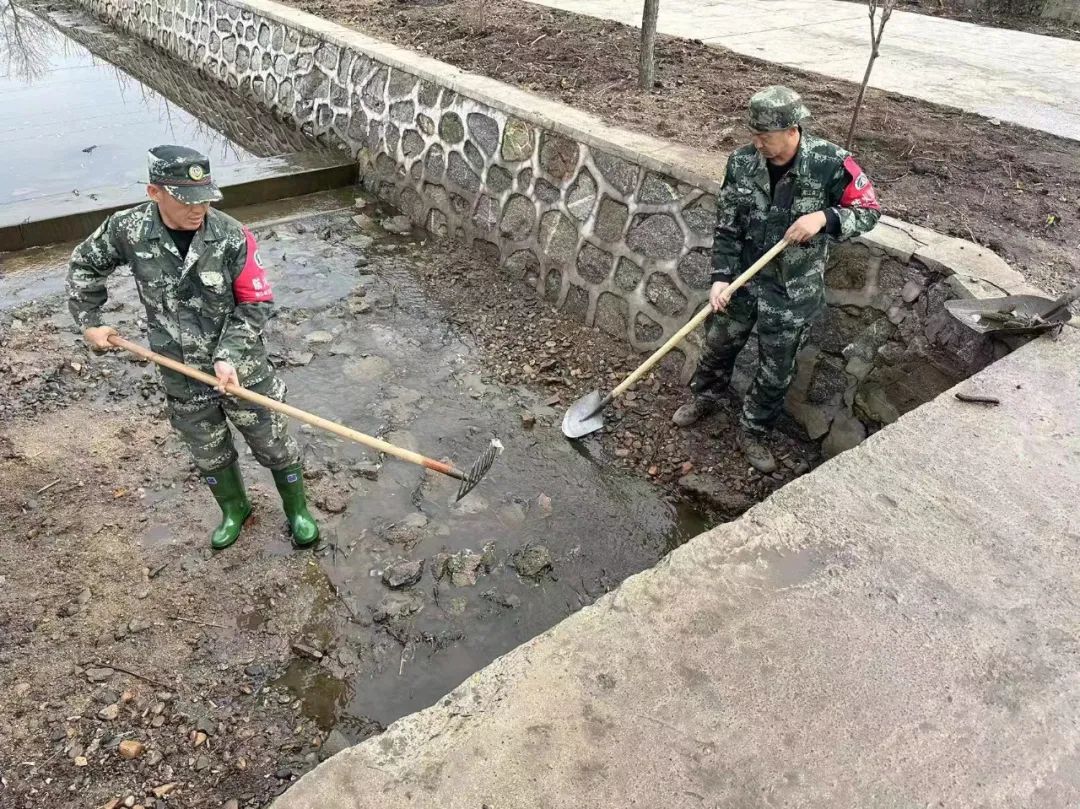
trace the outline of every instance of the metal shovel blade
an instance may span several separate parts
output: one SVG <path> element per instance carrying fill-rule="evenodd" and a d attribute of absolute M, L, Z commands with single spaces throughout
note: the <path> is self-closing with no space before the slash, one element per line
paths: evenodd
<path fill-rule="evenodd" d="M 602 428 L 604 424 L 602 412 L 598 412 L 602 401 L 599 391 L 593 391 L 575 401 L 565 413 L 562 423 L 562 431 L 568 438 L 575 439 L 585 436 Z"/>
<path fill-rule="evenodd" d="M 1041 314 L 1054 308 L 1055 301 L 1035 295 L 1016 295 L 998 298 L 982 299 L 950 300 L 945 302 L 946 310 L 965 325 L 980 334 L 995 333 L 1022 335 L 1040 333 L 1068 321 L 1072 316 L 1065 306 L 1044 319 Z"/>

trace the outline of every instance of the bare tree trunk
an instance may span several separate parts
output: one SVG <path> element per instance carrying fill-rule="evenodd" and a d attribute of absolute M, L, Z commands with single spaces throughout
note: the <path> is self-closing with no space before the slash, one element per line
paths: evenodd
<path fill-rule="evenodd" d="M 640 85 L 643 90 L 649 90 L 653 88 L 655 81 L 655 61 L 654 56 L 659 0 L 645 0 L 641 31 L 641 43 L 639 69 L 639 77 Z"/>
<path fill-rule="evenodd" d="M 844 147 L 850 151 L 854 142 L 854 136 L 865 95 L 874 64 L 880 53 L 880 48 L 885 26 L 892 14 L 896 0 L 867 0 L 869 13 L 871 42 L 871 51 L 868 62 L 855 104 L 847 138 Z M 875 26 L 876 12 L 880 6 L 882 12 L 876 31 Z"/>

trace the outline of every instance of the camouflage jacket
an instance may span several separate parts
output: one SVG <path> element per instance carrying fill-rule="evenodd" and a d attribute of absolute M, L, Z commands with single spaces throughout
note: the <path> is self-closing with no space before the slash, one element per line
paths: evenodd
<path fill-rule="evenodd" d="M 723 186 L 717 202 L 717 219 L 713 247 L 713 281 L 731 281 L 781 239 L 794 221 L 807 213 L 825 211 L 831 225 L 805 245 L 791 245 L 761 273 L 773 272 L 784 285 L 794 306 L 804 306 L 809 314 L 824 303 L 824 274 L 830 238 L 846 239 L 874 228 L 880 216 L 880 208 L 872 185 L 848 152 L 833 144 L 803 132 L 794 164 L 777 183 L 774 193 L 770 194 L 770 179 L 765 159 L 751 146 L 740 148 L 728 160 Z"/>
<path fill-rule="evenodd" d="M 231 217 L 211 208 L 202 227 L 192 239 L 186 259 L 182 259 L 160 218 L 156 204 L 149 202 L 113 214 L 89 237 L 74 250 L 71 258 L 67 283 L 70 311 L 80 329 L 100 325 L 100 311 L 107 298 L 106 279 L 118 266 L 129 265 L 147 315 L 149 341 L 153 350 L 213 375 L 213 362 L 226 360 L 236 368 L 241 385 L 250 386 L 270 377 L 272 371 L 262 339 L 263 328 L 273 313 L 272 292 L 258 258 L 257 245 L 251 232 Z M 208 386 L 171 371 L 160 369 L 167 395 L 184 400 L 208 393 Z"/>

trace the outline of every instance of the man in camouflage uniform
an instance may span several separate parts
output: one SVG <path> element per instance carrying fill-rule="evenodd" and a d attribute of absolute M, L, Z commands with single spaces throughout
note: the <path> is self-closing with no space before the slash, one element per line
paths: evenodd
<path fill-rule="evenodd" d="M 677 410 L 672 420 L 682 428 L 712 413 L 729 383 L 737 356 L 757 323 L 759 367 L 744 401 L 737 433 L 738 444 L 752 466 L 766 474 L 776 471 L 775 459 L 762 441 L 776 422 L 795 371 L 795 359 L 813 320 L 825 306 L 824 273 L 830 241 L 849 238 L 870 230 L 879 220 L 880 208 L 872 185 L 849 153 L 835 145 L 802 131 L 801 122 L 810 115 L 797 93 L 785 87 L 772 86 L 753 95 L 748 109 L 752 143 L 731 154 L 717 204 L 717 222 L 714 237 L 711 301 L 714 311 L 706 323 L 706 347 L 690 385 L 695 398 Z M 731 281 L 784 237 L 793 243 L 732 296 L 727 290 Z"/>
<path fill-rule="evenodd" d="M 252 232 L 208 204 L 223 198 L 211 178 L 209 159 L 194 150 L 178 146 L 157 146 L 148 153 L 149 202 L 112 214 L 72 255 L 68 277 L 69 308 L 87 343 L 100 351 L 111 347 L 109 339 L 117 330 L 101 324 L 101 309 L 107 298 L 106 279 L 118 266 L 130 265 L 147 318 L 151 349 L 217 377 L 216 390 L 170 370 L 159 368 L 168 403 L 171 425 L 182 436 L 222 511 L 222 520 L 211 536 L 212 548 L 221 549 L 232 545 L 251 512 L 226 417 L 241 432 L 259 463 L 271 469 L 296 546 L 309 546 L 318 540 L 318 527 L 307 508 L 298 445 L 288 433 L 284 416 L 223 394 L 229 382 L 283 402 L 286 390 L 268 359 L 261 332 L 273 312 L 273 297 Z"/>

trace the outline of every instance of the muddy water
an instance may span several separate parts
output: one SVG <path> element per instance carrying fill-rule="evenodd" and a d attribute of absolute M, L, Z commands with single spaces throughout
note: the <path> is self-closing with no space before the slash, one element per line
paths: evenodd
<path fill-rule="evenodd" d="M 424 294 L 415 277 L 430 259 L 420 232 L 391 236 L 378 223 L 392 213 L 368 204 L 369 222 L 357 226 L 350 210 L 255 228 L 273 282 L 279 313 L 268 330 L 267 343 L 287 383 L 292 404 L 414 450 L 467 467 L 494 437 L 506 447 L 486 480 L 458 503 L 456 482 L 308 427 L 297 430 L 310 476 L 309 488 L 325 533 L 314 573 L 329 580 L 331 595 L 298 641 L 322 655 L 298 655 L 276 682 L 302 697 L 305 711 L 324 728 L 336 726 L 354 741 L 374 728 L 430 704 L 488 661 L 542 632 L 704 528 L 702 517 L 686 506 L 674 507 L 641 479 L 613 469 L 563 437 L 557 426 L 561 414 L 544 405 L 543 394 L 493 383 L 476 345 Z M 0 301 L 48 299 L 57 304 L 64 249 L 8 258 L 0 283 Z M 144 542 L 201 541 L 201 527 L 167 524 L 168 502 L 180 489 L 148 482 L 147 503 L 153 514 Z M 129 334 L 138 334 L 139 307 L 123 270 L 111 283 L 110 318 Z M 264 602 L 238 606 L 235 625 L 245 632 L 270 632 L 277 606 Z M 403 560 L 423 563 L 423 576 L 416 585 L 393 592 L 380 579 L 388 565 Z M 551 558 L 551 568 L 534 577 L 519 576 L 512 559 L 523 548 L 540 546 Z M 463 576 L 435 578 L 441 554 L 475 554 Z M 38 315 L 61 325 L 67 318 L 55 305 Z M 266 474 L 244 456 L 245 475 L 260 482 Z M 268 552 L 293 553 L 282 531 Z M 524 414 L 537 417 L 537 425 L 527 429 Z M 259 519 L 280 520 L 273 508 Z"/>

